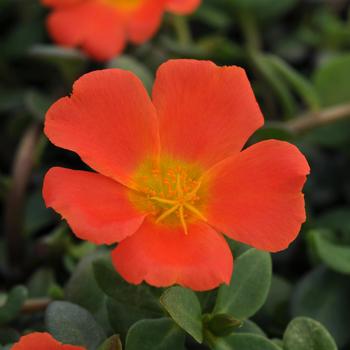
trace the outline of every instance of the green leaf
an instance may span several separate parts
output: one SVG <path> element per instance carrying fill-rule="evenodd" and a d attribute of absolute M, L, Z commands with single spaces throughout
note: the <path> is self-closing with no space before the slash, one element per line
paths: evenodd
<path fill-rule="evenodd" d="M 214 313 L 227 313 L 238 319 L 244 319 L 248 318 L 256 313 L 264 303 L 268 294 L 271 282 L 272 266 L 270 254 L 254 249 L 250 249 L 237 258 L 235 262 L 235 266 L 232 278 L 229 286 L 224 285 L 220 287 L 218 294 L 217 301 L 214 309 Z"/>
<path fill-rule="evenodd" d="M 243 320 L 242 326 L 236 330 L 235 329 L 235 333 L 250 333 L 263 336 L 267 336 L 266 335 L 264 332 L 257 324 L 250 320 L 245 320 L 244 322 Z"/>
<path fill-rule="evenodd" d="M 280 350 L 284 350 L 284 345 L 282 340 L 277 338 L 274 338 L 270 340 L 275 344 L 275 345 L 279 347 Z"/>
<path fill-rule="evenodd" d="M 22 286 L 16 286 L 10 291 L 6 297 L 4 304 L 0 306 L 0 325 L 6 324 L 14 320 L 19 314 L 28 294 L 28 292 L 26 288 Z"/>
<path fill-rule="evenodd" d="M 52 269 L 48 268 L 41 268 L 36 271 L 31 277 L 27 285 L 28 289 L 29 297 L 34 298 L 46 297 L 49 293 L 51 287 L 55 285 L 54 273 L 53 273 Z"/>
<path fill-rule="evenodd" d="M 108 296 L 117 301 L 127 304 L 131 304 L 136 307 L 150 312 L 154 314 L 162 315 L 162 311 L 157 297 L 158 290 L 147 285 L 142 285 L 136 286 L 128 283 L 117 273 L 109 259 L 99 259 L 93 263 L 94 273 L 97 282 L 102 291 Z"/>
<path fill-rule="evenodd" d="M 13 343 L 18 341 L 20 337 L 20 333 L 16 330 L 12 328 L 7 328 L 4 327 L 0 328 L 0 344 L 4 345 L 6 344 Z"/>
<path fill-rule="evenodd" d="M 250 11 L 255 14 L 258 19 L 270 19 L 281 16 L 287 12 L 296 4 L 297 0 L 277 0 L 279 1 L 271 0 L 230 0 L 233 6 L 240 10 Z"/>
<path fill-rule="evenodd" d="M 329 267 L 334 270 L 341 273 L 350 274 L 350 246 L 348 246 L 337 244 L 331 241 L 327 237 L 327 231 L 317 230 L 313 230 L 309 232 L 309 237 L 312 241 L 317 252 L 322 261 Z"/>
<path fill-rule="evenodd" d="M 51 211 L 47 209 L 43 200 L 41 189 L 32 193 L 29 197 L 26 203 L 24 223 L 25 230 L 27 235 L 30 235 L 46 226 L 50 225 L 54 221 L 55 217 Z"/>
<path fill-rule="evenodd" d="M 57 301 L 50 304 L 46 311 L 46 325 L 49 332 L 58 340 L 64 343 L 68 344 L 84 346 L 89 350 L 95 350 L 102 342 L 107 337 L 102 329 L 96 322 L 92 315 L 88 311 L 77 305 L 71 303 L 69 302 Z"/>
<path fill-rule="evenodd" d="M 31 90 L 26 93 L 25 97 L 25 101 L 24 101 L 27 109 L 37 121 L 44 121 L 45 115 L 47 111 L 54 101 L 41 93 L 37 90 Z"/>
<path fill-rule="evenodd" d="M 117 68 L 130 71 L 137 75 L 146 87 L 148 91 L 151 91 L 153 84 L 153 77 L 151 73 L 146 66 L 137 60 L 133 57 L 126 55 L 122 55 L 112 60 L 108 64 L 108 68 Z"/>
<path fill-rule="evenodd" d="M 108 330 L 109 324 L 108 315 L 106 307 L 107 298 L 97 283 L 95 277 L 93 267 L 93 263 L 105 256 L 105 252 L 97 252 L 83 258 L 78 264 L 65 287 L 65 298 L 66 300 L 79 305 L 83 307 L 93 314 L 98 323 L 104 327 L 104 329 Z"/>
<path fill-rule="evenodd" d="M 157 296 L 159 291 L 147 285 L 142 285 L 136 286 L 129 284 L 121 278 L 119 274 L 115 270 L 109 258 L 102 258 L 93 262 L 93 267 L 95 279 L 100 289 L 107 298 L 106 302 L 108 315 L 109 320 L 114 332 L 125 335 L 130 326 L 140 319 L 149 318 L 158 318 L 164 315 Z"/>
<path fill-rule="evenodd" d="M 265 57 L 270 63 L 275 70 L 289 83 L 304 101 L 307 106 L 312 110 L 318 110 L 320 106 L 320 100 L 318 95 L 313 85 L 302 75 L 277 56 L 269 55 Z"/>
<path fill-rule="evenodd" d="M 350 237 L 350 207 L 339 207 L 334 209 L 329 210 L 323 215 L 318 217 L 316 223 L 318 228 L 327 228 L 333 230 L 338 231 L 345 237 Z M 350 244 L 350 239 L 349 242 Z"/>
<path fill-rule="evenodd" d="M 345 103 L 350 101 L 350 72 L 349 68 L 350 64 L 350 54 L 344 54 L 330 59 L 320 66 L 316 72 L 313 79 L 320 98 L 324 106 L 330 106 L 338 104 Z M 336 82 L 336 88 L 333 87 Z"/>
<path fill-rule="evenodd" d="M 331 336 L 321 323 L 309 318 L 305 317 L 300 317 L 291 321 L 286 330 L 283 338 L 285 350 L 337 350 L 337 347 L 332 337 Z"/>
<path fill-rule="evenodd" d="M 150 320 L 142 320 L 134 324 L 130 329 L 127 335 L 126 342 L 126 350 L 185 350 L 184 341 L 185 343 L 185 335 L 173 322 L 173 321 L 167 318 L 160 318 L 162 319 Z"/>
<path fill-rule="evenodd" d="M 350 281 L 348 277 L 337 274 L 323 267 L 318 267 L 305 276 L 297 285 L 292 301 L 292 317 L 302 316 L 306 316 L 314 319 L 322 323 L 329 331 L 335 339 L 340 348 L 350 341 L 349 327 L 350 321 L 350 297 Z"/>
<path fill-rule="evenodd" d="M 108 315 L 109 322 L 112 328 L 115 333 L 121 334 L 122 337 L 126 336 L 127 332 L 132 325 L 138 321 L 142 319 L 158 318 L 164 316 L 164 314 L 150 312 L 149 310 L 141 309 L 136 305 L 128 304 L 123 303 L 109 297 L 107 297 L 106 303 L 106 307 Z"/>
<path fill-rule="evenodd" d="M 188 289 L 177 286 L 168 289 L 161 295 L 160 302 L 172 318 L 177 324 L 194 338 L 197 342 L 202 343 L 203 337 L 202 316 L 200 303 L 195 293 Z"/>
<path fill-rule="evenodd" d="M 61 46 L 47 45 L 42 45 L 38 44 L 31 47 L 29 51 L 29 56 L 49 63 L 55 66 L 60 71 L 67 82 L 70 86 L 84 70 L 86 67 L 87 59 L 85 55 L 81 53 L 78 49 L 70 48 L 66 48 Z"/>
<path fill-rule="evenodd" d="M 290 302 L 292 291 L 292 286 L 289 281 L 274 274 L 272 277 L 270 290 L 268 296 L 264 305 L 254 317 L 256 321 L 264 325 L 264 329 L 273 333 L 282 334 L 290 319 Z"/>
<path fill-rule="evenodd" d="M 271 341 L 264 337 L 260 335 L 252 334 L 234 334 L 230 336 L 225 338 L 220 338 L 212 339 L 210 343 L 210 348 L 214 350 L 231 350 L 235 349 L 240 350 L 280 350 L 280 348 Z"/>
<path fill-rule="evenodd" d="M 207 328 L 214 336 L 223 337 L 227 336 L 237 330 L 241 327 L 243 322 L 236 319 L 229 315 L 225 314 L 217 314 L 213 315 L 204 315 L 203 320 L 204 328 Z"/>
<path fill-rule="evenodd" d="M 114 335 L 112 336 L 103 342 L 103 344 L 97 349 L 100 350 L 122 350 L 122 346 L 120 338 L 118 335 Z"/>
<path fill-rule="evenodd" d="M 344 54 L 331 58 L 318 68 L 313 78 L 314 83 L 322 104 L 326 107 L 350 102 L 350 72 L 349 68 L 350 62 L 350 54 Z M 349 142 L 350 117 L 345 120 L 341 120 L 328 125 L 323 126 L 311 131 L 307 136 L 308 141 L 329 147 L 349 146 Z"/>
<path fill-rule="evenodd" d="M 260 75 L 263 77 L 266 82 L 270 86 L 277 98 L 283 109 L 284 117 L 285 119 L 290 118 L 295 115 L 297 106 L 296 107 L 296 102 L 291 92 L 285 82 L 276 72 L 271 63 L 264 54 L 260 54 L 256 52 L 250 52 L 249 58 L 251 59 Z"/>

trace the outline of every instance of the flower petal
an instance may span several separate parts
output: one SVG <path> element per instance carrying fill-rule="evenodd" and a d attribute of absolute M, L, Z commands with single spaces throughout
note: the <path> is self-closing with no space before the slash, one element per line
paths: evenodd
<path fill-rule="evenodd" d="M 147 0 L 139 10 L 132 14 L 128 21 L 127 27 L 127 31 L 130 41 L 136 44 L 141 44 L 150 39 L 156 32 L 160 25 L 162 17 L 164 10 L 164 0 Z"/>
<path fill-rule="evenodd" d="M 145 218 L 145 214 L 138 211 L 131 205 L 128 196 L 128 189 L 116 182 L 99 174 L 83 171 L 78 171 L 56 167 L 49 170 L 44 179 L 43 196 L 47 206 L 52 208 L 59 213 L 66 219 L 73 231 L 79 238 L 90 241 L 97 244 L 111 244 L 121 240 L 137 231 Z"/>
<path fill-rule="evenodd" d="M 305 218 L 304 198 L 301 192 L 306 176 L 309 172 L 309 167 L 305 158 L 297 148 L 289 143 L 275 140 L 269 140 L 253 145 L 235 157 L 231 157 L 209 170 L 205 181 L 208 185 L 210 199 L 206 213 L 207 220 L 215 227 L 234 239 L 260 249 L 275 252 L 286 248 L 296 237 Z"/>
<path fill-rule="evenodd" d="M 36 332 L 27 335 L 20 338 L 19 342 L 13 345 L 12 350 L 85 350 L 83 347 L 70 345 L 64 345 L 59 342 L 52 337 L 49 333 L 42 333 Z"/>
<path fill-rule="evenodd" d="M 200 4 L 202 0 L 168 0 L 167 3 L 167 7 L 168 11 L 179 14 L 189 14 L 195 11 Z"/>
<path fill-rule="evenodd" d="M 251 134 L 263 124 L 263 118 L 244 70 L 238 67 L 219 67 L 208 61 L 184 60 L 172 60 L 162 65 L 158 71 L 153 93 L 153 100 L 159 116 L 161 144 L 163 152 L 188 161 L 197 162 L 204 166 L 210 166 L 235 153 L 239 152 Z"/>
<path fill-rule="evenodd" d="M 74 47 L 81 46 L 86 53 L 94 59 L 104 61 L 112 58 L 122 51 L 125 45 L 126 36 L 123 22 L 118 13 L 107 6 L 101 3 L 93 1 L 89 1 L 70 6 L 64 6 L 56 7 L 48 17 L 47 23 L 50 34 L 57 43 L 63 46 Z"/>
<path fill-rule="evenodd" d="M 112 253 L 112 258 L 116 269 L 129 283 L 138 284 L 144 281 L 159 288 L 177 284 L 199 291 L 212 289 L 223 283 L 229 284 L 232 272 L 233 261 L 231 252 L 223 236 L 215 231 L 204 223 L 193 223 L 189 228 L 189 233 L 185 235 L 182 228 L 175 228 L 153 223 L 147 219 L 139 230 L 132 236 L 122 241 Z"/>
<path fill-rule="evenodd" d="M 97 171 L 126 185 L 133 187 L 130 176 L 138 165 L 148 157 L 157 156 L 159 147 L 157 119 L 155 110 L 141 82 L 130 72 L 117 69 L 110 69 L 89 73 L 80 78 L 74 85 L 72 96 L 59 99 L 47 112 L 45 124 L 45 132 L 49 139 L 57 146 L 74 151 L 79 154 L 86 163 Z"/>

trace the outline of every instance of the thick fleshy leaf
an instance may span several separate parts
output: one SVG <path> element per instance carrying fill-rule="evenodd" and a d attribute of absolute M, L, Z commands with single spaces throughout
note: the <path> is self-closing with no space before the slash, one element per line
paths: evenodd
<path fill-rule="evenodd" d="M 4 325 L 12 321 L 20 314 L 22 306 L 27 298 L 28 292 L 26 288 L 22 286 L 13 287 L 7 295 L 4 303 L 0 307 L 0 325 Z"/>
<path fill-rule="evenodd" d="M 172 12 L 180 14 L 187 14 L 191 13 L 196 10 L 196 8 L 200 5 L 201 1 L 202 0 L 167 0 L 167 9 Z"/>
<path fill-rule="evenodd" d="M 167 318 L 162 318 L 154 320 L 143 320 L 139 321 L 132 326 L 129 331 L 126 338 L 126 350 L 185 350 L 185 334 L 175 325 L 173 321 Z"/>
<path fill-rule="evenodd" d="M 272 268 L 271 258 L 268 253 L 260 251 L 254 249 L 250 249 L 238 257 L 235 261 L 235 269 L 229 286 L 221 286 L 218 293 L 216 304 L 213 313 L 220 314 L 226 313 L 231 315 L 237 319 L 246 319 L 254 315 L 263 304 L 267 297 L 271 282 Z"/>
<path fill-rule="evenodd" d="M 310 241 L 314 244 L 317 254 L 326 265 L 337 272 L 346 274 L 350 274 L 350 245 L 346 245 L 339 242 L 333 241 L 329 238 L 337 236 L 328 231 L 318 230 L 311 230 L 309 234 Z"/>
<path fill-rule="evenodd" d="M 265 333 L 257 324 L 250 320 L 244 320 L 241 327 L 235 330 L 235 333 L 245 333 L 260 335 L 266 337 L 266 335 Z"/>
<path fill-rule="evenodd" d="M 63 98 L 56 102 L 49 110 L 46 116 L 45 133 L 54 144 L 78 153 L 87 164 L 99 172 L 115 179 L 127 185 L 132 186 L 130 176 L 139 164 L 147 158 L 155 157 L 159 147 L 157 122 L 155 110 L 145 89 L 139 79 L 130 72 L 117 69 L 107 69 L 88 73 L 75 82 L 72 96 Z"/>
<path fill-rule="evenodd" d="M 133 43 L 138 44 L 143 43 L 151 38 L 156 32 L 160 25 L 164 9 L 164 0 L 146 0 L 141 8 L 134 13 L 132 15 L 128 21 L 127 26 L 127 31 L 128 37 Z"/>
<path fill-rule="evenodd" d="M 312 319 L 305 317 L 300 317 L 291 321 L 286 330 L 283 338 L 284 346 L 284 350 L 338 350 L 335 342 L 324 326 L 320 323 Z"/>
<path fill-rule="evenodd" d="M 100 290 L 104 294 L 107 299 L 107 311 L 110 324 L 115 333 L 124 336 L 132 325 L 140 319 L 146 319 L 163 317 L 164 313 L 159 302 L 160 291 L 147 285 L 140 285 L 136 286 L 128 283 L 116 272 L 110 260 L 111 259 L 102 258 L 94 262 L 93 267 L 95 278 Z"/>
<path fill-rule="evenodd" d="M 169 314 L 174 321 L 183 329 L 193 337 L 197 342 L 201 343 L 203 339 L 202 319 L 202 315 L 201 308 L 199 301 L 195 293 L 190 290 L 180 287 L 176 286 L 168 289 L 161 295 L 160 301 L 163 306 Z"/>
<path fill-rule="evenodd" d="M 122 344 L 119 336 L 118 335 L 114 335 L 110 337 L 105 341 L 101 345 L 97 350 L 122 350 Z"/>
<path fill-rule="evenodd" d="M 260 335 L 252 334 L 234 334 L 225 338 L 217 338 L 212 341 L 211 348 L 213 350 L 229 350 L 233 349 L 242 350 L 280 350 L 280 348 L 271 341 L 264 337 Z"/>
<path fill-rule="evenodd" d="M 112 11 L 109 7 L 104 4 L 97 1 L 85 1 L 72 6 L 61 6 L 54 9 L 52 13 L 48 16 L 47 25 L 50 34 L 57 43 L 61 45 L 70 47 L 81 46 L 88 55 L 95 59 L 103 61 L 112 58 L 124 49 L 126 37 L 124 27 L 122 20 L 116 11 Z M 95 19 L 92 22 L 91 18 Z"/>
<path fill-rule="evenodd" d="M 125 305 L 131 305 L 141 310 L 148 311 L 152 316 L 155 315 L 161 316 L 162 312 L 158 298 L 160 294 L 156 294 L 157 290 L 153 290 L 150 286 L 144 285 L 137 286 L 131 285 L 121 278 L 121 277 L 115 270 L 110 260 L 108 259 L 102 258 L 96 261 L 95 261 L 93 266 L 95 278 L 101 290 L 107 295 L 113 299 Z"/>
<path fill-rule="evenodd" d="M 51 334 L 58 340 L 67 344 L 80 345 L 84 346 L 87 350 L 94 350 L 105 340 L 106 336 L 103 330 L 96 322 L 91 314 L 80 306 L 68 302 L 56 301 L 49 305 L 46 311 L 46 325 Z"/>
<path fill-rule="evenodd" d="M 182 60 L 173 60 L 167 62 L 160 67 L 158 71 L 153 91 L 153 100 L 159 116 L 162 151 L 171 156 L 193 162 L 197 162 L 203 166 L 210 166 L 230 156 L 239 152 L 251 134 L 263 124 L 263 118 L 244 70 L 238 67 L 219 67 L 208 61 Z"/>
<path fill-rule="evenodd" d="M 43 333 L 35 332 L 22 337 L 11 349 L 14 350 L 72 350 L 86 350 L 82 347 L 69 345 L 63 345 L 52 337 L 49 333 Z"/>
<path fill-rule="evenodd" d="M 310 167 L 305 158 L 297 148 L 289 143 L 275 140 L 270 140 L 255 144 L 236 156 L 228 159 L 214 167 L 208 172 L 204 182 L 208 185 L 210 198 L 207 209 L 206 216 L 210 224 L 234 239 L 260 249 L 275 252 L 286 248 L 296 237 L 300 230 L 301 225 L 305 220 L 304 198 L 301 191 Z"/>
<path fill-rule="evenodd" d="M 203 317 L 203 322 L 204 334 L 208 332 L 217 337 L 224 337 L 229 335 L 236 331 L 242 327 L 243 322 L 234 318 L 233 316 L 226 314 L 205 314 Z"/>
<path fill-rule="evenodd" d="M 212 289 L 223 283 L 229 283 L 231 277 L 233 265 L 232 255 L 228 246 L 223 237 L 204 223 L 194 223 L 190 225 L 187 236 L 183 231 L 182 227 L 174 227 L 154 223 L 147 219 L 139 230 L 132 236 L 122 241 L 112 253 L 113 262 L 118 272 L 130 283 L 138 284 L 144 281 L 159 288 L 177 284 L 199 291 Z"/>
<path fill-rule="evenodd" d="M 292 316 L 306 316 L 316 320 L 324 325 L 335 339 L 339 347 L 343 347 L 350 342 L 349 326 L 350 322 L 350 297 L 350 280 L 342 275 L 326 269 L 324 266 L 320 266 L 313 270 L 297 283 L 294 293 L 291 306 Z"/>
<path fill-rule="evenodd" d="M 93 263 L 103 257 L 109 256 L 109 251 L 104 252 L 95 252 L 84 257 L 75 268 L 70 278 L 66 284 L 64 290 L 64 294 L 65 300 L 83 307 L 85 309 L 91 313 L 99 324 L 105 329 L 109 329 L 109 323 L 106 305 L 107 301 L 107 297 L 99 287 L 94 276 Z"/>
<path fill-rule="evenodd" d="M 83 171 L 78 171 L 56 167 L 51 169 L 46 175 L 43 188 L 43 195 L 47 206 L 53 208 L 67 220 L 73 231 L 79 238 L 91 241 L 97 244 L 111 244 L 119 241 L 136 232 L 144 220 L 145 215 L 135 209 L 130 203 L 128 199 L 128 189 L 122 185 L 102 175 L 91 172 Z"/>

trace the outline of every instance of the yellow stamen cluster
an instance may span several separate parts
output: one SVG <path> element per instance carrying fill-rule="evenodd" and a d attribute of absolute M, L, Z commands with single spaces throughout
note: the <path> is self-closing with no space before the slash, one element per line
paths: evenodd
<path fill-rule="evenodd" d="M 177 174 L 176 189 L 176 199 L 171 200 L 158 197 L 151 197 L 150 199 L 159 203 L 170 205 L 170 208 L 166 210 L 157 218 L 156 222 L 161 222 L 172 214 L 177 212 L 182 226 L 184 230 L 185 234 L 188 234 L 188 229 L 185 218 L 185 209 L 199 218 L 204 221 L 206 221 L 206 219 L 202 213 L 192 204 L 197 198 L 198 200 L 197 191 L 199 190 L 201 183 L 199 180 L 197 184 L 189 193 L 184 193 L 184 189 L 183 189 L 179 174 Z"/>
<path fill-rule="evenodd" d="M 144 200 L 135 202 L 132 198 L 137 207 L 152 213 L 156 218 L 156 223 L 163 223 L 172 225 L 181 224 L 185 234 L 188 234 L 188 221 L 199 220 L 207 221 L 202 212 L 204 192 L 200 177 L 201 171 L 194 167 L 182 162 L 178 162 L 167 159 L 161 163 L 159 167 L 150 167 L 149 164 L 141 168 L 136 177 L 136 181 L 140 190 L 145 196 Z"/>

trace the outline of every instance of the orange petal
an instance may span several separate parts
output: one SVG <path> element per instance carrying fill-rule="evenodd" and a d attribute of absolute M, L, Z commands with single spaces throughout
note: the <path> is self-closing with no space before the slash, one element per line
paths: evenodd
<path fill-rule="evenodd" d="M 59 45 L 71 47 L 81 46 L 86 53 L 94 59 L 104 61 L 112 58 L 118 54 L 124 49 L 126 37 L 123 21 L 120 17 L 117 12 L 102 3 L 91 1 L 87 1 L 70 6 L 62 6 L 55 8 L 48 18 L 47 24 L 50 34 Z"/>
<path fill-rule="evenodd" d="M 189 14 L 195 11 L 200 4 L 202 0 L 167 0 L 167 7 L 168 11 L 179 14 Z"/>
<path fill-rule="evenodd" d="M 164 10 L 164 0 L 146 0 L 139 10 L 132 14 L 128 21 L 127 30 L 130 41 L 136 44 L 141 44 L 150 39 L 156 32 L 160 25 L 162 17 Z"/>
<path fill-rule="evenodd" d="M 219 230 L 236 240 L 250 245 L 259 249 L 275 252 L 286 248 L 296 237 L 305 218 L 304 196 L 301 192 L 306 176 L 309 172 L 309 167 L 305 158 L 296 147 L 288 143 L 275 140 L 270 140 L 255 144 L 235 157 L 231 157 L 211 169 L 204 181 L 209 187 L 210 199 L 206 213 L 207 220 Z"/>
<path fill-rule="evenodd" d="M 239 152 L 251 134 L 263 124 L 263 118 L 244 70 L 238 67 L 219 67 L 208 61 L 184 60 L 172 60 L 162 65 L 158 71 L 153 92 L 153 100 L 159 116 L 161 143 L 163 152 L 186 161 L 198 162 L 203 166 L 210 166 L 235 153 Z"/>
<path fill-rule="evenodd" d="M 110 69 L 89 73 L 80 78 L 74 85 L 72 96 L 59 99 L 47 112 L 45 124 L 45 132 L 48 137 L 55 145 L 78 153 L 87 164 L 99 172 L 125 184 L 132 186 L 130 175 L 140 163 L 146 158 L 157 154 L 159 145 L 157 120 L 154 108 L 141 82 L 131 72 L 115 69 Z"/>
<path fill-rule="evenodd" d="M 78 171 L 56 167 L 49 170 L 44 179 L 43 196 L 47 206 L 52 208 L 60 214 L 67 220 L 73 231 L 79 238 L 90 241 L 97 244 L 111 244 L 121 240 L 130 235 L 134 234 L 138 229 L 144 220 L 145 214 L 138 212 L 130 203 L 128 197 L 128 189 L 116 182 L 99 174 L 83 171 Z"/>
<path fill-rule="evenodd" d="M 26 335 L 20 338 L 19 342 L 13 345 L 12 350 L 85 350 L 85 348 L 78 346 L 68 345 L 64 345 L 54 339 L 51 335 L 47 333 L 42 333 L 37 332 Z"/>
<path fill-rule="evenodd" d="M 112 253 L 112 258 L 116 269 L 129 283 L 138 284 L 144 281 L 157 287 L 165 287 L 176 284 L 200 291 L 212 289 L 223 283 L 229 284 L 232 272 L 233 261 L 231 252 L 226 242 L 222 236 L 204 223 L 197 223 L 189 226 L 189 233 L 185 235 L 182 228 L 173 228 L 150 222 L 146 220 L 139 230 L 132 236 L 122 241 Z"/>

